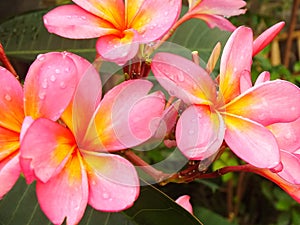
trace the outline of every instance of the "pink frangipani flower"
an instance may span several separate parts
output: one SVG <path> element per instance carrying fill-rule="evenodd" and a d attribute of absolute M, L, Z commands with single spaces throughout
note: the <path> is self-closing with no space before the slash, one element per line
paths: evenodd
<path fill-rule="evenodd" d="M 159 82 L 169 93 L 181 99 L 190 106 L 181 114 L 176 127 L 176 139 L 178 147 L 187 158 L 194 160 L 202 160 L 216 153 L 221 145 L 224 139 L 233 152 L 242 159 L 256 167 L 265 168 L 274 168 L 280 163 L 280 157 L 278 145 L 274 135 L 265 127 L 271 124 L 281 122 L 291 122 L 300 117 L 300 88 L 286 81 L 278 80 L 264 82 L 241 92 L 240 80 L 244 73 L 249 74 L 252 62 L 253 42 L 252 29 L 245 27 L 239 27 L 232 34 L 223 50 L 220 66 L 219 84 L 217 88 L 215 83 L 209 76 L 206 71 L 191 61 L 182 57 L 167 53 L 157 53 L 152 62 L 152 71 Z"/>
<path fill-rule="evenodd" d="M 21 146 L 20 162 L 28 183 L 36 179 L 36 191 L 39 204 L 46 215 L 55 224 L 61 224 L 66 219 L 68 225 L 78 224 L 84 213 L 87 203 L 97 210 L 112 212 L 120 211 L 132 206 L 139 194 L 139 182 L 137 173 L 133 165 L 123 157 L 113 153 L 140 144 L 150 138 L 157 128 L 159 119 L 164 109 L 164 97 L 160 91 L 147 95 L 152 86 L 151 82 L 143 80 L 126 81 L 115 87 L 105 94 L 100 102 L 101 90 L 101 83 L 98 73 L 89 72 L 81 78 L 77 86 L 73 100 L 61 118 L 61 122 L 57 123 L 44 118 L 37 119 L 31 125 L 24 136 Z"/>
<path fill-rule="evenodd" d="M 272 132 L 275 136 L 278 143 L 280 149 L 281 163 L 279 167 L 279 172 L 277 172 L 278 175 L 290 183 L 300 185 L 300 172 L 299 174 L 300 168 L 300 118 L 290 123 L 279 123 L 273 124 L 268 127 Z M 275 172 L 277 171 L 272 171 Z"/>
<path fill-rule="evenodd" d="M 68 5 L 60 6 L 51 11 L 44 16 L 44 23 L 49 32 L 68 38 L 77 39 L 99 38 L 96 45 L 97 52 L 105 59 L 119 64 L 123 64 L 135 56 L 139 48 L 139 44 L 148 43 L 159 39 L 170 29 L 177 19 L 180 13 L 181 7 L 181 0 L 170 0 L 166 1 L 150 0 L 117 0 L 113 1 L 109 0 L 72 0 L 77 5 Z"/>
<path fill-rule="evenodd" d="M 235 16 L 246 13 L 246 9 L 241 9 L 246 6 L 246 2 L 242 0 L 189 0 L 189 11 L 183 16 L 186 18 L 197 18 L 205 21 L 210 28 L 217 27 L 223 30 L 232 31 L 236 28 L 230 21 L 225 18 Z"/>
<path fill-rule="evenodd" d="M 47 118 L 54 121 L 58 119 L 70 102 L 76 86 L 78 73 L 81 65 L 88 62 L 72 53 L 64 53 L 52 52 L 47 54 L 39 55 L 38 57 L 29 68 L 24 85 L 24 92 L 21 85 L 11 73 L 4 68 L 0 67 L 0 81 L 2 85 L 0 92 L 2 97 L 0 100 L 0 175 L 0 198 L 10 190 L 17 180 L 20 175 L 21 170 L 19 164 L 19 154 L 20 140 L 25 132 L 32 120 L 42 117 Z"/>

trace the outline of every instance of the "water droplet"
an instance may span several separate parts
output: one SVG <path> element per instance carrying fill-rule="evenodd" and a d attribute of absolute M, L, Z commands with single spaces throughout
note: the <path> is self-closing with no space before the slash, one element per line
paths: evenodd
<path fill-rule="evenodd" d="M 181 71 L 178 75 L 178 80 L 179 82 L 183 82 L 185 79 L 184 75 Z"/>
<path fill-rule="evenodd" d="M 58 74 L 60 73 L 60 69 L 55 69 L 55 73 Z"/>
<path fill-rule="evenodd" d="M 62 89 L 66 88 L 66 85 L 64 81 L 62 81 L 61 83 L 60 81 L 60 86 Z"/>
<path fill-rule="evenodd" d="M 166 16 L 170 13 L 167 11 L 165 11 L 164 14 Z"/>
<path fill-rule="evenodd" d="M 40 61 L 42 61 L 46 58 L 45 57 L 43 54 L 39 54 L 37 57 L 37 59 Z"/>
<path fill-rule="evenodd" d="M 68 67 L 67 67 L 63 70 L 67 73 L 70 72 L 70 68 Z"/>
<path fill-rule="evenodd" d="M 284 136 L 285 139 L 290 140 L 292 137 L 292 133 L 291 132 L 287 132 Z"/>
<path fill-rule="evenodd" d="M 6 69 L 4 67 L 0 67 L 0 70 L 5 71 Z"/>
<path fill-rule="evenodd" d="M 5 100 L 10 101 L 12 100 L 11 96 L 8 94 L 7 94 L 4 96 Z"/>
<path fill-rule="evenodd" d="M 39 93 L 38 95 L 41 100 L 45 99 L 46 93 L 44 92 Z"/>
<path fill-rule="evenodd" d="M 48 21 L 45 17 L 43 20 L 45 25 L 49 24 L 48 23 Z"/>
<path fill-rule="evenodd" d="M 87 19 L 86 16 L 81 16 L 80 19 L 85 20 Z"/>
<path fill-rule="evenodd" d="M 55 75 L 51 75 L 50 80 L 50 81 L 55 82 L 56 80 L 56 76 Z"/>
<path fill-rule="evenodd" d="M 291 107 L 291 111 L 295 111 L 296 109 L 296 107 Z"/>
<path fill-rule="evenodd" d="M 265 114 L 261 113 L 263 114 L 259 114 L 258 117 L 258 119 L 261 120 L 265 119 Z"/>
<path fill-rule="evenodd" d="M 194 130 L 190 130 L 187 132 L 191 135 L 195 133 L 195 131 Z"/>
<path fill-rule="evenodd" d="M 71 15 L 67 15 L 66 18 L 71 19 L 73 17 Z"/>
<path fill-rule="evenodd" d="M 191 121 L 192 123 L 196 123 L 197 122 L 197 118 L 193 118 Z"/>
<path fill-rule="evenodd" d="M 203 117 L 201 113 L 199 113 L 197 114 L 198 118 L 202 118 Z"/>
<path fill-rule="evenodd" d="M 103 199 L 109 199 L 110 197 L 111 196 L 107 193 L 105 191 L 102 195 Z"/>
<path fill-rule="evenodd" d="M 44 80 L 41 85 L 42 85 L 42 88 L 46 89 L 48 86 L 47 80 Z"/>
<path fill-rule="evenodd" d="M 283 168 L 283 164 L 280 162 L 277 166 L 271 169 L 270 168 L 271 172 L 276 173 L 281 172 Z"/>

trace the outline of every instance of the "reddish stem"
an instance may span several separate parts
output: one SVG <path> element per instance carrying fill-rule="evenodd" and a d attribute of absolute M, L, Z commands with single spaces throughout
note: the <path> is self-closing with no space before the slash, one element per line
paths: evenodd
<path fill-rule="evenodd" d="M 5 68 L 9 71 L 19 80 L 19 75 L 18 77 L 17 73 L 10 62 L 6 55 L 3 47 L 1 43 L 0 44 L 0 60 Z"/>

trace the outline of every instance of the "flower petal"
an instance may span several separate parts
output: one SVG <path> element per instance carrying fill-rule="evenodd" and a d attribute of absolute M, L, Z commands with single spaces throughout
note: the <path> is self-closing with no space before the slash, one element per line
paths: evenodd
<path fill-rule="evenodd" d="M 77 39 L 96 38 L 104 35 L 113 34 L 117 34 L 120 32 L 115 29 L 113 25 L 107 21 L 91 14 L 90 13 L 75 5 L 64 5 L 55 8 L 46 14 L 43 18 L 44 24 L 48 31 L 48 32 L 57 34 L 57 35 L 68 38 Z"/>
<path fill-rule="evenodd" d="M 216 153 L 221 145 L 223 141 L 225 130 L 224 124 L 222 119 L 220 115 L 214 112 L 212 112 L 208 106 L 191 106 L 185 110 L 179 119 L 176 128 L 176 139 L 178 147 L 181 151 L 188 159 L 195 160 L 202 160 L 207 158 Z"/>
<path fill-rule="evenodd" d="M 137 42 L 136 37 L 136 32 L 132 30 L 125 30 L 122 37 L 115 35 L 108 35 L 100 37 L 97 42 L 96 45 L 97 52 L 101 55 L 103 59 L 114 62 L 120 65 L 124 65 L 127 61 L 131 59 L 137 54 L 139 46 L 139 42 Z"/>
<path fill-rule="evenodd" d="M 34 119 L 41 117 L 47 118 L 53 120 L 57 120 L 70 102 L 76 86 L 78 77 L 78 70 L 71 57 L 66 53 L 51 52 L 39 56 L 30 67 L 24 83 L 25 107 L 25 112 L 26 116 L 30 116 Z"/>
<path fill-rule="evenodd" d="M 95 119 L 95 124 L 99 138 L 101 141 L 105 149 L 110 151 L 115 150 L 119 150 L 135 146 L 142 143 L 152 136 L 157 128 L 160 116 L 162 115 L 164 104 L 164 100 L 161 94 L 155 94 L 146 96 L 152 85 L 151 83 L 145 80 L 136 80 L 132 81 L 126 81 L 112 89 L 105 95 L 96 112 Z M 88 138 L 89 135 L 85 136 Z"/>
<path fill-rule="evenodd" d="M 139 194 L 139 183 L 138 176 L 134 167 L 131 163 L 122 157 L 117 155 L 102 153 L 90 153 L 86 151 L 83 153 L 84 159 L 88 166 L 89 170 L 88 176 L 89 180 L 89 204 L 94 208 L 98 210 L 112 212 L 120 211 L 128 208 L 133 205 Z"/>
<path fill-rule="evenodd" d="M 172 26 L 176 21 L 179 16 L 181 9 L 181 0 L 159 1 L 161 0 L 126 0 L 127 18 L 127 26 L 137 31 L 140 35 L 140 41 L 143 43 L 149 42 L 157 40 L 163 36 Z"/>
<path fill-rule="evenodd" d="M 192 214 L 193 214 L 193 210 L 192 206 L 190 202 L 190 196 L 188 195 L 182 195 L 184 196 L 179 196 L 181 197 L 177 198 L 175 202 L 184 208 L 189 212 Z"/>
<path fill-rule="evenodd" d="M 66 164 L 62 171 L 56 176 L 50 179 L 48 182 L 44 183 L 40 181 L 37 181 L 36 190 L 38 201 L 42 210 L 50 220 L 53 224 L 62 224 L 65 219 L 67 224 L 72 225 L 78 224 L 83 215 L 84 214 L 88 199 L 88 182 L 87 177 L 80 154 L 78 153 L 73 155 Z"/>
<path fill-rule="evenodd" d="M 98 73 L 90 63 L 90 67 L 82 74 L 84 74 L 77 85 L 72 102 L 70 104 L 65 112 L 63 113 L 62 118 L 63 120 L 73 132 L 75 137 L 78 144 L 82 143 L 82 139 L 83 139 L 90 121 L 100 101 L 102 92 L 102 87 L 100 77 Z"/>
<path fill-rule="evenodd" d="M 278 172 L 278 175 L 289 182 L 295 184 L 300 184 L 300 175 L 299 171 L 300 167 L 300 156 L 283 150 L 280 151 L 281 160 L 283 167 L 282 171 Z"/>
<path fill-rule="evenodd" d="M 2 160 L 3 160 L 16 152 L 18 152 L 20 144 L 19 143 L 19 133 L 0 127 L 0 164 Z"/>
<path fill-rule="evenodd" d="M 280 22 L 276 24 L 269 28 L 261 34 L 254 40 L 253 45 L 253 56 L 255 56 L 257 54 L 269 44 L 278 34 L 281 31 L 285 24 L 285 22 Z"/>
<path fill-rule="evenodd" d="M 125 19 L 124 1 L 122 0 L 113 0 L 115 1 L 107 0 L 71 0 L 75 3 L 87 11 L 113 24 L 113 26 L 120 30 L 124 29 L 125 24 L 124 17 Z"/>
<path fill-rule="evenodd" d="M 278 143 L 280 149 L 287 150 L 285 151 L 292 152 L 297 151 L 300 147 L 300 118 L 290 123 L 278 123 L 268 126 L 268 130 L 269 128 L 275 136 Z"/>
<path fill-rule="evenodd" d="M 207 26 L 212 29 L 213 28 L 217 27 L 221 30 L 233 32 L 236 28 L 230 21 L 222 16 L 206 14 L 197 14 L 192 16 L 193 18 L 197 18 L 202 20 L 206 22 Z"/>
<path fill-rule="evenodd" d="M 285 122 L 289 122 L 294 120 L 300 117 L 300 104 L 298 104 L 300 101 L 300 89 L 295 85 L 289 82 L 280 80 L 276 80 L 274 81 L 268 81 L 249 89 L 241 95 L 236 98 L 225 106 L 228 113 L 238 115 L 250 119 L 259 123 L 266 126 L 274 123 Z"/>
<path fill-rule="evenodd" d="M 0 126 L 16 132 L 20 132 L 22 122 L 24 118 L 23 101 L 23 92 L 22 87 L 18 80 L 6 69 L 0 66 L 0 81 L 1 85 L 0 94 Z"/>
<path fill-rule="evenodd" d="M 275 138 L 269 130 L 263 126 L 253 121 L 233 115 L 225 114 L 224 118 L 226 126 L 225 139 L 226 142 L 233 152 L 239 157 L 249 163 L 257 167 L 262 168 L 272 168 L 278 165 L 280 161 L 279 153 L 279 149 Z"/>
<path fill-rule="evenodd" d="M 246 2 L 241 0 L 202 0 L 200 1 L 199 1 L 197 6 L 191 10 L 199 11 L 197 12 L 202 13 L 207 13 L 211 14 L 220 15 L 227 17 L 234 16 L 242 14 L 243 14 L 247 11 L 244 9 L 240 9 L 245 6 L 246 6 Z"/>
<path fill-rule="evenodd" d="M 232 99 L 240 94 L 240 77 L 244 71 L 251 71 L 252 57 L 252 46 L 253 38 L 252 29 L 245 27 L 239 27 L 234 31 L 225 45 L 221 59 L 220 66 L 220 90 L 219 97 L 224 100 L 225 103 L 229 102 Z"/>
<path fill-rule="evenodd" d="M 9 191 L 11 190 L 11 189 L 18 179 L 20 175 L 21 171 L 21 169 L 19 163 L 19 154 L 13 154 L 9 157 L 8 157 L 4 160 L 0 161 L 0 184 L 1 182 L 0 189 L 0 199 L 2 199 L 5 194 Z"/>
<path fill-rule="evenodd" d="M 20 162 L 25 175 L 31 176 L 31 170 L 33 170 L 38 179 L 43 182 L 47 182 L 50 178 L 54 176 L 62 170 L 74 150 L 75 141 L 73 136 L 71 132 L 66 128 L 48 119 L 41 118 L 34 121 L 25 134 L 22 141 L 21 146 L 21 158 Z M 31 160 L 29 165 L 28 160 Z"/>
<path fill-rule="evenodd" d="M 270 81 L 270 73 L 267 71 L 263 71 L 265 72 L 260 73 L 257 79 L 256 80 L 254 86 L 255 84 L 255 86 L 265 82 L 268 81 Z"/>
<path fill-rule="evenodd" d="M 246 91 L 247 90 L 252 87 L 251 75 L 250 71 L 244 71 L 241 73 L 240 80 L 240 92 L 242 93 Z"/>
<path fill-rule="evenodd" d="M 181 99 L 187 103 L 206 104 L 210 104 L 215 101 L 216 97 L 216 91 L 215 84 L 206 71 L 196 64 L 189 60 L 180 56 L 174 54 L 166 53 L 157 53 L 154 57 L 152 61 L 151 67 L 154 74 L 156 78 L 163 87 L 168 91 L 170 95 L 175 96 Z"/>

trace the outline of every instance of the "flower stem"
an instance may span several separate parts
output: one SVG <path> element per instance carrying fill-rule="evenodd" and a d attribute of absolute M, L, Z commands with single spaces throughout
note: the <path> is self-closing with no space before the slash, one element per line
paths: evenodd
<path fill-rule="evenodd" d="M 126 158 L 136 166 L 141 169 L 150 176 L 155 179 L 156 182 L 160 183 L 167 179 L 167 178 L 171 176 L 172 175 L 164 173 L 161 171 L 157 170 L 150 165 L 138 156 L 131 150 L 128 149 L 122 152 L 122 153 L 125 158 Z"/>
<path fill-rule="evenodd" d="M 3 64 L 4 67 L 9 71 L 19 80 L 19 75 L 18 77 L 17 73 L 10 62 L 6 55 L 3 47 L 1 43 L 0 44 L 0 60 Z"/>

